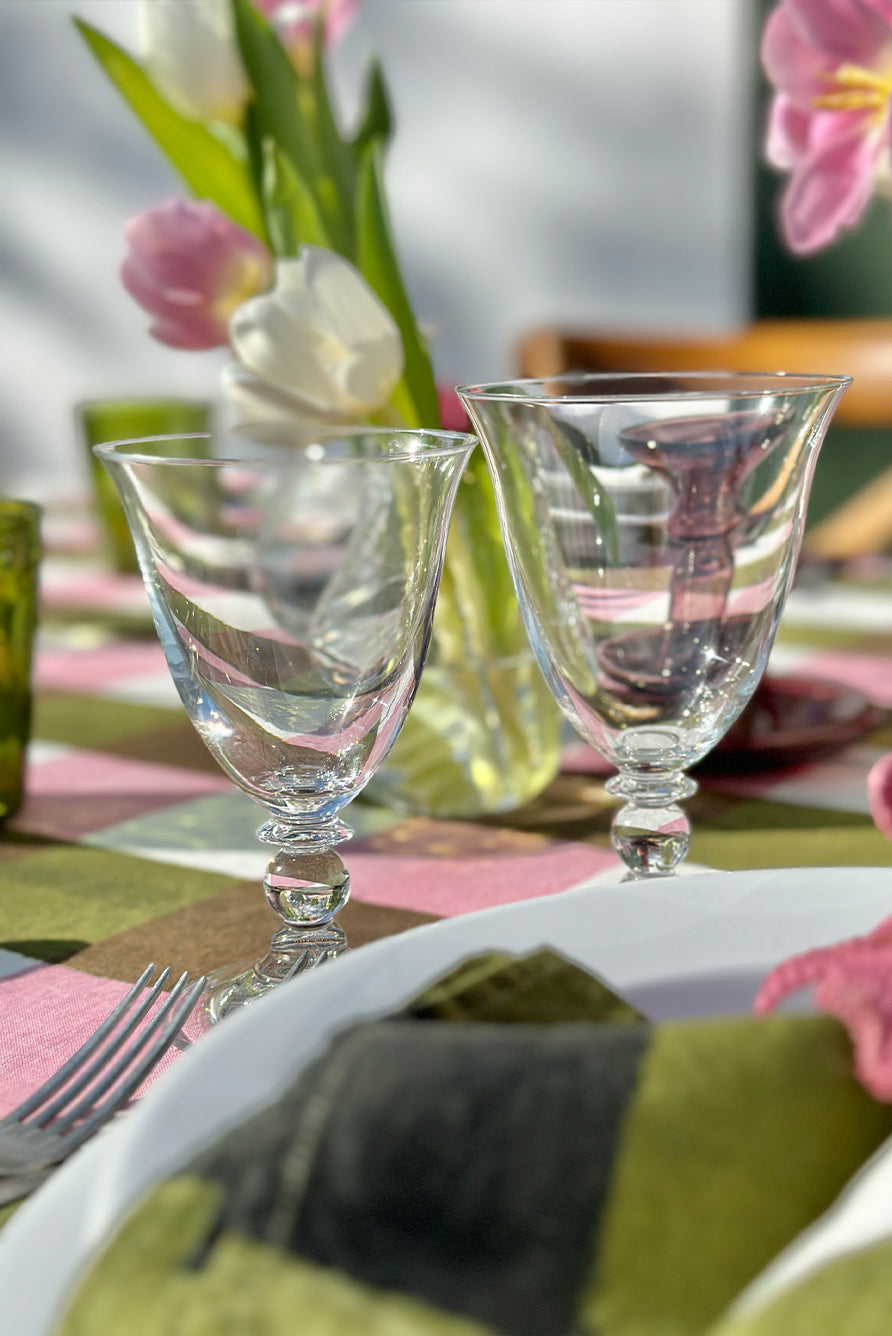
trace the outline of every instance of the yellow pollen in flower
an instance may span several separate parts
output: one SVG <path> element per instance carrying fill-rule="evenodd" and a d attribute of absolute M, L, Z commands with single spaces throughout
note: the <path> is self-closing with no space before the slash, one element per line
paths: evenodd
<path fill-rule="evenodd" d="M 818 109 L 845 111 L 860 110 L 871 111 L 883 115 L 892 95 L 892 64 L 888 65 L 883 74 L 852 64 L 842 64 L 831 74 L 824 76 L 829 90 L 813 99 L 813 106 Z"/>

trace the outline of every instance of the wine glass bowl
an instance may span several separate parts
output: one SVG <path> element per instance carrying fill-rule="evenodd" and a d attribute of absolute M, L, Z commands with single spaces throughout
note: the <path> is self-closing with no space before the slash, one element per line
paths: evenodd
<path fill-rule="evenodd" d="M 95 447 L 118 487 L 130 525 L 157 630 L 179 695 L 197 732 L 226 774 L 268 812 L 257 834 L 273 852 L 263 882 L 267 900 L 283 921 L 264 959 L 217 972 L 209 981 L 204 1013 L 213 1022 L 294 974 L 338 955 L 347 944 L 335 917 L 349 896 L 349 875 L 336 847 L 351 835 L 339 814 L 371 778 L 393 745 L 417 688 L 429 637 L 455 488 L 475 438 L 457 433 L 345 428 L 303 440 L 271 428 L 217 441 L 205 435 L 112 443 Z"/>
<path fill-rule="evenodd" d="M 796 565 L 816 457 L 833 410 L 849 382 L 845 377 L 703 372 L 679 375 L 572 373 L 554 378 L 458 388 L 483 444 L 494 480 L 502 529 L 525 624 L 541 669 L 559 705 L 578 733 L 618 769 L 607 790 L 626 801 L 613 820 L 612 840 L 632 877 L 670 874 L 687 854 L 691 829 L 679 803 L 697 788 L 685 772 L 715 746 L 749 701 L 764 671 Z"/>

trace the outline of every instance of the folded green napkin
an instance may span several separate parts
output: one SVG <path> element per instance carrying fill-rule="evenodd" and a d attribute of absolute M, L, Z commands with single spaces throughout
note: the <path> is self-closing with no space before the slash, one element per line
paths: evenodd
<path fill-rule="evenodd" d="M 837 1020 L 817 1015 L 649 1023 L 586 972 L 546 950 L 521 960 L 497 955 L 467 962 L 394 1017 L 353 1027 L 303 1072 L 276 1104 L 226 1136 L 151 1194 L 123 1226 L 82 1283 L 60 1328 L 60 1336 L 224 1336 L 689 1336 L 787 1336 L 800 1327 L 751 1325 L 760 1317 L 728 1310 L 734 1299 L 788 1243 L 827 1209 L 854 1173 L 892 1131 L 892 1107 L 872 1099 L 852 1076 L 849 1039 Z M 877 1336 L 886 1326 L 821 1327 L 812 1312 L 808 1336 Z M 892 1303 L 892 1276 L 883 1294 Z"/>

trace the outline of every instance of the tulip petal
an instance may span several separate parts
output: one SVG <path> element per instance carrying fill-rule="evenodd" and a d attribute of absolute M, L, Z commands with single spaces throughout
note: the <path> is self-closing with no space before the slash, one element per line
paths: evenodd
<path fill-rule="evenodd" d="M 236 361 L 225 366 L 221 373 L 221 389 L 231 408 L 234 431 L 255 424 L 286 424 L 305 423 L 309 429 L 325 420 L 314 405 L 308 405 L 286 390 L 255 375 Z"/>
<path fill-rule="evenodd" d="M 437 385 L 437 394 L 442 426 L 446 431 L 470 432 L 474 430 L 466 410 L 455 389 L 450 386 Z"/>
<path fill-rule="evenodd" d="M 764 149 L 766 159 L 771 166 L 787 171 L 796 168 L 809 151 L 810 134 L 814 113 L 803 110 L 784 94 L 778 94 L 772 100 L 769 110 Z"/>
<path fill-rule="evenodd" d="M 138 14 L 142 47 L 149 76 L 162 95 L 183 115 L 198 120 L 218 120 L 235 124 L 241 123 L 251 90 L 237 47 L 230 0 L 140 0 Z"/>
<path fill-rule="evenodd" d="M 282 305 L 301 318 L 307 318 L 312 313 L 332 335 L 344 343 L 378 337 L 386 330 L 396 333 L 396 326 L 391 315 L 355 266 L 333 251 L 314 246 L 302 246 L 298 258 L 278 261 L 276 291 L 281 294 Z"/>
<path fill-rule="evenodd" d="M 237 226 L 209 202 L 174 199 L 129 221 L 124 233 L 128 251 L 119 274 L 126 289 L 155 319 L 150 332 L 159 340 L 182 348 L 207 348 L 228 342 L 227 316 L 232 309 L 268 283 L 273 265 L 268 251 L 254 235 Z"/>
<path fill-rule="evenodd" d="M 883 64 L 883 53 L 892 38 L 892 8 L 887 0 L 784 0 L 783 8 L 789 21 L 804 42 L 830 59 L 834 64 L 849 63 L 873 69 Z"/>
<path fill-rule="evenodd" d="M 892 839 L 892 752 L 888 752 L 874 764 L 867 776 L 867 792 L 870 811 L 876 826 L 888 839 Z"/>
<path fill-rule="evenodd" d="M 234 312 L 229 325 L 230 342 L 241 365 L 256 378 L 290 394 L 320 416 L 358 420 L 379 408 L 388 400 L 403 371 L 402 341 L 392 316 L 356 268 L 336 253 L 314 247 L 302 247 L 298 258 L 277 260 L 274 289 L 245 303 Z"/>
<path fill-rule="evenodd" d="M 762 64 L 767 79 L 779 90 L 804 109 L 810 109 L 816 97 L 826 92 L 828 78 L 833 72 L 836 63 L 806 40 L 797 26 L 793 23 L 786 5 L 782 4 L 770 14 L 763 31 L 760 51 Z"/>
<path fill-rule="evenodd" d="M 207 350 L 221 346 L 227 339 L 220 337 L 220 322 L 211 318 L 193 317 L 186 321 L 176 320 L 162 317 L 152 323 L 149 328 L 149 334 L 158 341 L 167 345 L 193 351 Z"/>
<path fill-rule="evenodd" d="M 278 301 L 257 297 L 239 307 L 229 321 L 229 340 L 241 364 L 259 380 L 296 395 L 322 415 L 331 410 L 335 402 L 340 403 L 342 397 L 328 375 L 328 367 L 335 360 L 336 350 L 326 352 L 323 335 L 311 325 L 302 323 L 296 314 L 288 312 Z"/>
<path fill-rule="evenodd" d="M 783 197 L 781 209 L 781 224 L 786 242 L 796 254 L 811 254 L 834 241 L 842 230 L 852 226 L 859 221 L 873 193 L 876 171 L 883 144 L 882 135 L 876 128 L 865 130 L 865 117 L 861 114 L 852 114 L 847 117 L 837 116 L 793 174 Z"/>
<path fill-rule="evenodd" d="M 323 13 L 323 33 L 325 45 L 330 46 L 337 42 L 352 22 L 359 8 L 359 0 L 254 0 L 255 6 L 267 17 L 286 49 L 313 41 L 316 17 L 321 9 Z"/>

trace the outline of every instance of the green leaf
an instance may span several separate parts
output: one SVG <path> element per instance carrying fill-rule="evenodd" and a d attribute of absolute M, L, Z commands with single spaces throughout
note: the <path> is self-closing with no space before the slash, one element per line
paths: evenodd
<path fill-rule="evenodd" d="M 295 170 L 291 162 L 271 139 L 266 139 L 263 144 L 262 192 L 266 222 L 274 255 L 280 256 L 295 256 L 301 243 L 332 249 L 332 242 L 312 193 Z"/>
<path fill-rule="evenodd" d="M 83 20 L 75 19 L 75 24 L 95 58 L 195 196 L 212 201 L 234 221 L 265 240 L 266 234 L 259 202 L 253 187 L 249 165 L 244 157 L 237 156 L 202 124 L 184 117 L 174 110 L 157 91 L 145 71 L 124 50 Z"/>
<path fill-rule="evenodd" d="M 262 186 L 264 162 L 263 147 L 263 137 L 257 122 L 254 106 L 252 102 L 246 108 L 244 120 L 244 136 L 248 157 L 249 168 L 251 173 L 255 194 L 263 208 Z"/>
<path fill-rule="evenodd" d="M 361 152 L 373 139 L 386 144 L 393 132 L 393 122 L 389 98 L 380 65 L 376 60 L 371 64 L 365 101 L 365 110 L 354 143 L 357 150 Z"/>
<path fill-rule="evenodd" d="M 438 399 L 430 359 L 417 327 L 413 311 L 406 292 L 395 253 L 382 182 L 380 145 L 373 141 L 363 154 L 357 193 L 357 263 L 361 271 L 391 313 L 399 328 L 404 347 L 405 365 L 403 381 L 394 396 L 393 402 L 408 424 L 433 428 L 440 424 Z"/>
<path fill-rule="evenodd" d="M 278 38 L 261 14 L 248 0 L 232 0 L 236 34 L 242 60 L 253 88 L 255 100 L 253 105 L 259 129 L 264 136 L 272 136 L 288 154 L 305 177 L 311 177 L 318 168 L 315 151 L 300 112 L 298 78 Z"/>
<path fill-rule="evenodd" d="M 478 447 L 473 454 L 460 483 L 447 542 L 447 562 L 451 574 L 454 597 L 462 612 L 463 633 L 469 647 L 482 656 L 510 654 L 526 643 L 518 605 L 508 566 L 499 524 L 492 480 L 482 452 Z"/>
<path fill-rule="evenodd" d="M 262 141 L 270 137 L 290 160 L 295 172 L 313 194 L 316 206 L 338 252 L 349 256 L 352 250 L 350 222 L 341 205 L 336 184 L 314 133 L 315 106 L 312 87 L 303 86 L 275 32 L 249 0 L 232 0 L 236 34 L 241 56 L 255 95 L 252 111 L 257 133 Z"/>
<path fill-rule="evenodd" d="M 323 160 L 328 163 L 338 192 L 341 212 L 352 228 L 354 220 L 354 203 L 358 166 L 358 155 L 355 147 L 344 140 L 337 125 L 328 92 L 322 39 L 323 33 L 323 24 L 320 16 L 316 24 L 312 83 L 315 130 Z M 354 252 L 351 235 L 351 259 Z"/>
<path fill-rule="evenodd" d="M 574 605 L 574 596 L 562 563 L 556 559 L 556 539 L 547 499 L 537 481 L 538 471 L 537 443 L 525 410 L 519 418 L 514 415 L 511 405 L 494 402 L 481 417 L 484 424 L 481 429 L 493 443 L 497 461 L 493 482 L 506 510 L 512 517 L 512 549 L 520 583 L 526 586 L 531 604 L 541 609 L 550 606 L 554 596 L 550 587 L 554 577 L 560 582 L 559 604 L 568 608 Z M 553 656 L 565 666 L 571 679 L 591 694 L 597 693 L 597 686 L 581 640 L 570 619 L 562 616 L 548 620 L 546 635 L 553 644 Z M 478 568 L 480 582 L 489 594 L 490 579 L 482 566 Z M 494 588 L 490 616 L 495 614 L 498 589 Z M 549 414 L 543 413 L 543 422 L 536 421 L 536 427 L 546 426 Z M 452 558 L 447 545 L 447 562 Z"/>

